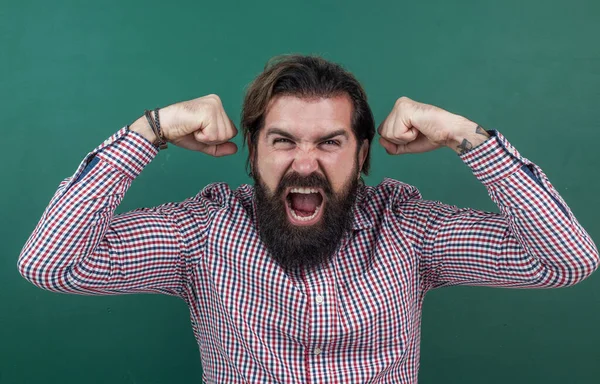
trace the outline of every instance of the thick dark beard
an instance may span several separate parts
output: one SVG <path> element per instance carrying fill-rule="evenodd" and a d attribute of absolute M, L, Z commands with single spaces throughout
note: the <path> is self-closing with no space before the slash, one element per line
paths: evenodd
<path fill-rule="evenodd" d="M 313 269 L 329 262 L 335 253 L 344 234 L 352 229 L 353 219 L 353 206 L 356 199 L 359 183 L 357 179 L 353 177 L 344 185 L 343 191 L 340 195 L 334 194 L 327 180 L 322 176 L 315 174 L 305 177 L 293 173 L 285 176 L 281 181 L 274 195 L 271 195 L 258 175 L 254 175 L 255 183 L 255 191 L 256 213 L 259 235 L 273 258 L 282 268 L 288 272 L 307 270 Z M 284 195 L 286 188 L 294 186 L 303 187 L 322 188 L 325 194 L 323 209 L 323 215 L 319 223 L 306 227 L 296 226 L 290 223 L 287 217 L 286 204 Z"/>

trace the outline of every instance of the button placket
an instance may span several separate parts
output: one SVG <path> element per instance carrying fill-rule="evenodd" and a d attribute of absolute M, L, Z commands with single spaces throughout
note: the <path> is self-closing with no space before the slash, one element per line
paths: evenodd
<path fill-rule="evenodd" d="M 320 269 L 315 271 L 311 274 L 305 275 L 303 281 L 307 290 L 307 296 L 311 302 L 310 319 L 311 317 L 310 343 L 308 353 L 317 360 L 323 359 L 325 346 L 328 341 L 328 337 L 327 333 L 331 326 L 331 314 L 327 312 L 332 309 L 325 305 L 325 296 L 329 295 L 329 281 L 326 270 Z"/>

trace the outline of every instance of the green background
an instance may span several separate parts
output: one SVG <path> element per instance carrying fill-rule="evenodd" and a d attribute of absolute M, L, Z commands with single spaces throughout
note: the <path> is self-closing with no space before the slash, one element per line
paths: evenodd
<path fill-rule="evenodd" d="M 39 290 L 20 277 L 16 268 L 17 256 L 61 180 L 71 175 L 87 152 L 147 109 L 213 93 L 220 95 L 226 109 L 237 125 L 244 89 L 271 56 L 284 53 L 313 53 L 343 64 L 364 83 L 378 124 L 389 112 L 395 100 L 403 95 L 462 114 L 486 127 L 500 130 L 524 155 L 542 167 L 593 239 L 600 239 L 598 202 L 600 67 L 600 2 L 595 0 L 425 1 L 137 1 L 0 1 L 0 46 L 1 206 L 0 309 L 0 383 L 200 383 L 202 367 L 184 303 L 176 298 L 151 295 L 88 297 L 55 294 Z M 575 287 L 557 290 L 509 290 L 465 287 L 438 290 L 429 294 L 424 309 L 420 383 L 600 383 L 600 275 L 595 275 Z M 220 160 L 175 147 L 159 154 L 133 184 L 118 212 L 187 198 L 212 181 L 226 181 L 234 187 L 250 181 L 244 170 L 246 151 Z M 484 189 L 449 149 L 419 155 L 391 157 L 374 143 L 372 173 L 366 180 L 371 186 L 390 176 L 417 186 L 426 198 L 486 210 L 495 210 Z"/>

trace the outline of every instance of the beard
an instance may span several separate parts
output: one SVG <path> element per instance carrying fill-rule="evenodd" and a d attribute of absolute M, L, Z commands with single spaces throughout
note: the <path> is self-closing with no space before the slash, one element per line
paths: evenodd
<path fill-rule="evenodd" d="M 254 176 L 255 184 L 255 191 L 256 213 L 259 236 L 267 248 L 272 258 L 287 272 L 296 272 L 313 269 L 329 262 L 337 250 L 344 233 L 352 230 L 353 216 L 353 206 L 356 199 L 359 183 L 356 177 L 350 177 L 338 194 L 334 193 L 329 182 L 323 176 L 316 174 L 301 176 L 296 173 L 287 174 L 283 177 L 274 193 L 270 193 L 267 186 L 263 183 L 257 172 Z M 320 188 L 324 194 L 321 208 L 323 210 L 321 219 L 315 224 L 307 226 L 298 226 L 291 223 L 286 210 L 286 198 L 285 194 L 289 187 Z M 354 175 L 359 170 L 355 167 Z"/>

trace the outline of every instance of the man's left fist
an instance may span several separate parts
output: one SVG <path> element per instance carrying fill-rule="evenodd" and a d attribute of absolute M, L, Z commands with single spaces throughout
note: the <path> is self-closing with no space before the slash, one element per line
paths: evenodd
<path fill-rule="evenodd" d="M 485 141 L 489 136 L 485 130 L 464 117 L 451 113 L 435 106 L 417 102 L 405 97 L 401 97 L 396 102 L 392 111 L 379 127 L 378 132 L 381 136 L 380 143 L 389 154 L 419 153 L 433 150 L 445 146 L 452 148 L 455 152 L 461 154 Z"/>

